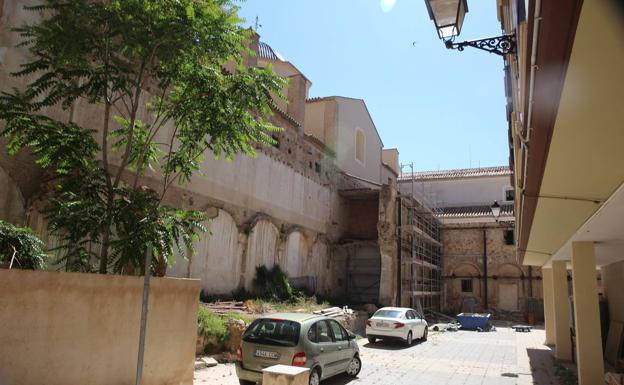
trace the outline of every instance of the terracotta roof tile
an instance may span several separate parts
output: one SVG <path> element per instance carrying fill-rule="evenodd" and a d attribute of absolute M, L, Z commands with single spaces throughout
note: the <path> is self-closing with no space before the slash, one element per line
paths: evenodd
<path fill-rule="evenodd" d="M 490 207 L 491 206 L 485 205 L 483 206 L 472 206 L 452 207 L 448 207 L 440 208 L 438 212 L 437 216 L 443 218 L 475 217 L 487 217 L 492 215 Z M 501 209 L 500 216 L 513 216 L 513 204 L 501 204 Z"/>
<path fill-rule="evenodd" d="M 399 180 L 411 180 L 413 175 L 414 180 L 425 180 L 450 179 L 476 177 L 499 176 L 511 175 L 512 173 L 511 169 L 507 166 L 496 166 L 494 167 L 471 168 L 463 169 L 444 170 L 436 171 L 426 171 L 410 173 L 404 173 L 400 176 Z"/>

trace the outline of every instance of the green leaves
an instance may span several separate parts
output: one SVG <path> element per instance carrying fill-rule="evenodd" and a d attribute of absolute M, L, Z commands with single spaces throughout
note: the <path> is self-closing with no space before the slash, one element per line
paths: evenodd
<path fill-rule="evenodd" d="M 28 80 L 24 90 L 4 90 L 0 96 L 0 121 L 7 123 L 0 135 L 8 138 L 8 150 L 12 155 L 25 148 L 30 150 L 38 163 L 52 174 L 56 190 L 43 211 L 49 222 L 48 231 L 60 238 L 64 267 L 69 270 L 92 271 L 96 258 L 101 258 L 101 273 L 108 268 L 116 273 L 135 274 L 143 267 L 143 254 L 151 247 L 154 257 L 152 269 L 159 274 L 175 255 L 193 251 L 193 243 L 205 229 L 203 214 L 166 206 L 168 189 L 174 182 L 187 183 L 202 169 L 205 156 L 222 156 L 228 159 L 241 152 L 254 157 L 256 144 L 273 144 L 271 133 L 280 130 L 266 120 L 286 83 L 269 68 L 247 68 L 242 65 L 251 33 L 241 27 L 236 8 L 230 0 L 46 0 L 29 8 L 46 16 L 35 24 L 14 29 L 22 38 L 21 46 L 29 49 L 32 60 L 22 65 L 14 75 Z M 76 107 L 76 121 L 56 120 L 46 112 Z M 144 187 L 146 173 L 159 179 L 151 189 Z M 236 64 L 236 71 L 227 72 L 226 65 Z"/>
<path fill-rule="evenodd" d="M 5 265 L 8 267 L 23 269 L 44 269 L 47 258 L 47 254 L 43 251 L 44 247 L 44 243 L 34 234 L 30 228 L 24 227 L 17 227 L 0 219 L 0 264 Z"/>

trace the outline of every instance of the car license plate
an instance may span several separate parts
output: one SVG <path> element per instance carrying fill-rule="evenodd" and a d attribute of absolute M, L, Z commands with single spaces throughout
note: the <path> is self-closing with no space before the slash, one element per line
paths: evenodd
<path fill-rule="evenodd" d="M 270 351 L 260 350 L 256 350 L 254 354 L 256 357 L 272 359 L 278 359 L 279 357 L 279 353 Z"/>
<path fill-rule="evenodd" d="M 388 327 L 389 325 L 388 323 L 382 322 L 377 322 L 377 326 L 380 327 Z"/>

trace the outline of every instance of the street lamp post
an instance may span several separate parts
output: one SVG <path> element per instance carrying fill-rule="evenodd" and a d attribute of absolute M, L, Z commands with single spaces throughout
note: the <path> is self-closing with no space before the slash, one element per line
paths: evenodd
<path fill-rule="evenodd" d="M 471 47 L 479 49 L 502 56 L 507 54 L 516 52 L 516 38 L 514 34 L 504 34 L 500 36 L 493 37 L 456 43 L 454 41 L 456 36 L 460 35 L 465 15 L 468 11 L 467 0 L 425 0 L 430 19 L 434 22 L 439 38 L 443 40 L 445 45 L 449 49 L 456 49 L 459 51 L 463 51 L 465 47 Z"/>
<path fill-rule="evenodd" d="M 497 223 L 499 220 L 500 215 L 501 211 L 501 208 L 497 201 L 493 201 L 495 202 L 490 206 L 490 208 L 492 215 L 496 221 Z"/>

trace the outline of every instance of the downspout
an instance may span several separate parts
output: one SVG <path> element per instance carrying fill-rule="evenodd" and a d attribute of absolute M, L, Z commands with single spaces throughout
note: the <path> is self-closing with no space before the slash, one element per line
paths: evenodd
<path fill-rule="evenodd" d="M 402 241 L 401 243 L 402 235 L 402 231 L 401 227 L 402 223 L 402 205 L 401 198 L 397 196 L 397 207 L 398 211 L 397 226 L 397 302 L 396 306 L 401 306 L 402 283 L 401 280 L 401 271 L 402 247 Z"/>
<path fill-rule="evenodd" d="M 484 311 L 488 309 L 488 286 L 487 253 L 487 245 L 486 234 L 487 228 L 483 228 L 483 274 L 484 272 L 483 279 L 484 288 L 483 303 Z"/>
<path fill-rule="evenodd" d="M 532 270 L 532 266 L 529 265 L 528 268 L 529 289 L 529 297 L 533 297 L 533 287 L 532 283 L 533 277 Z"/>

